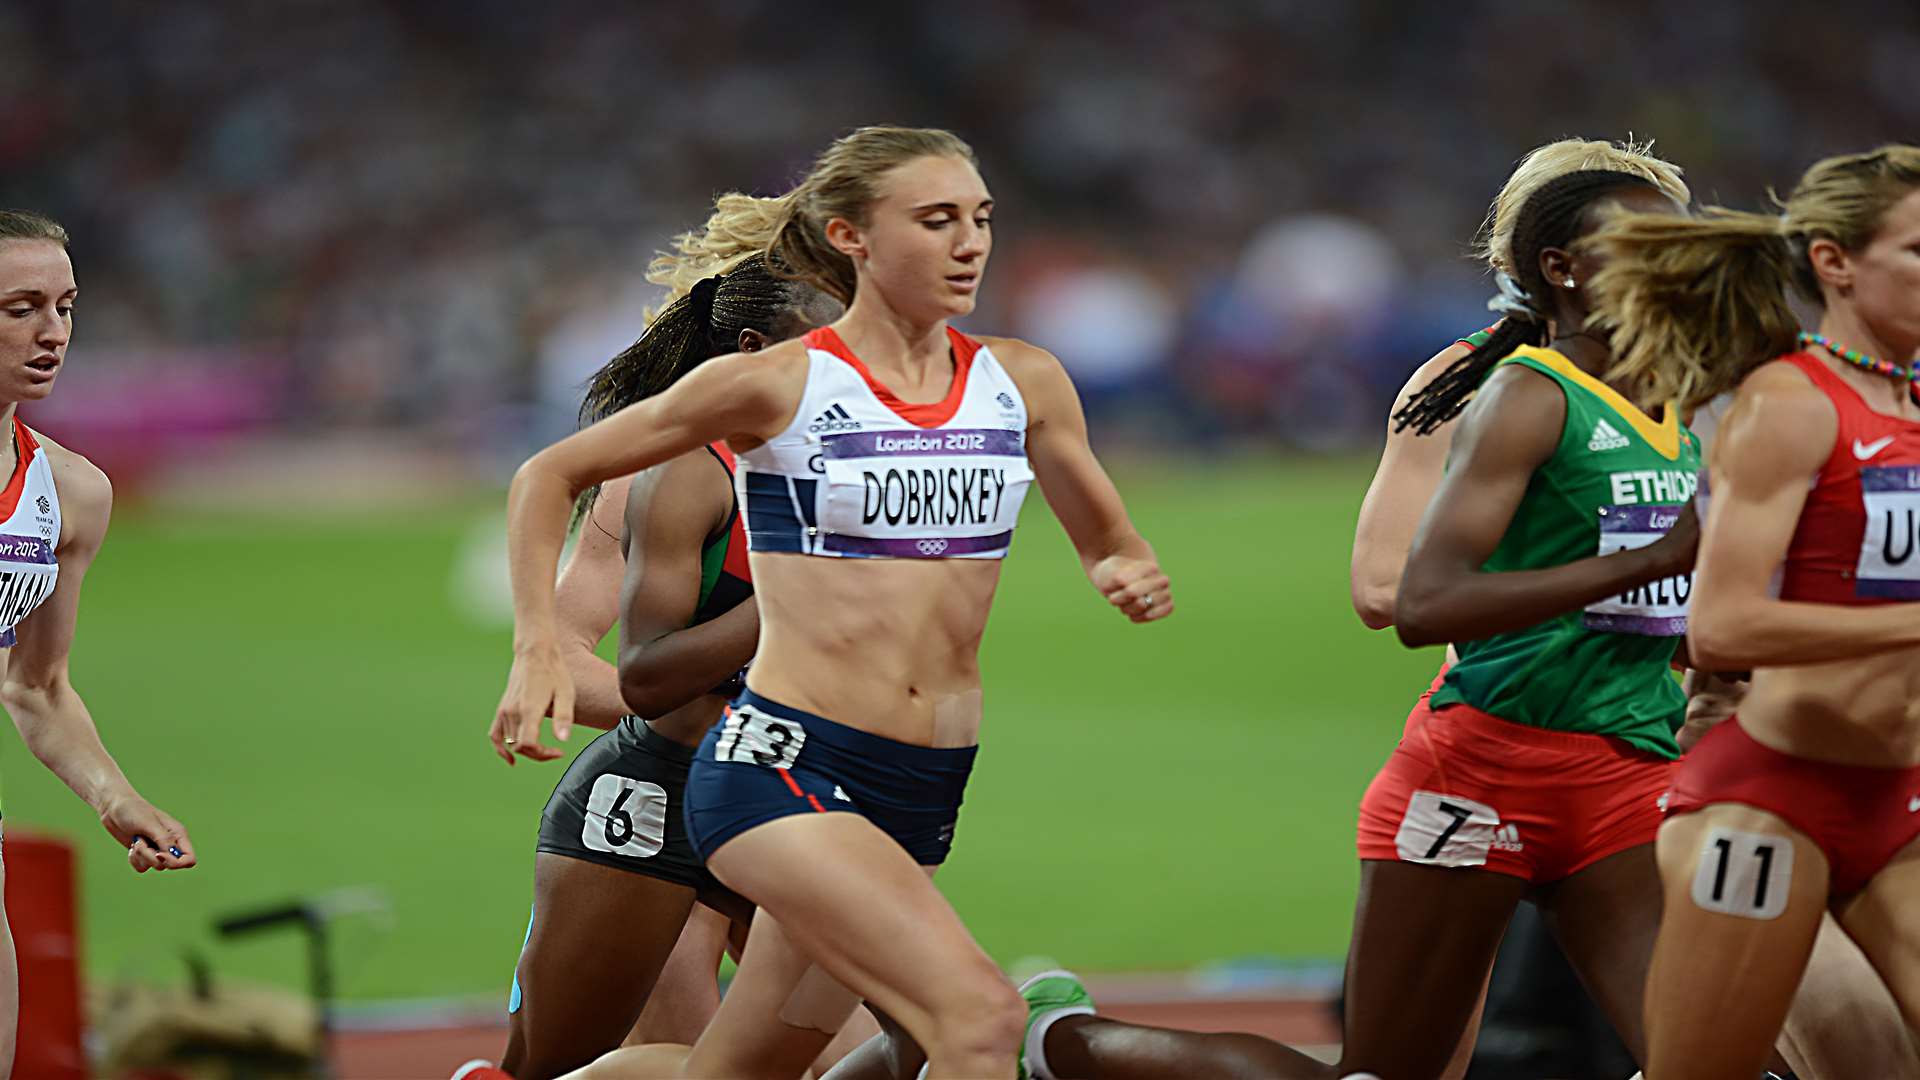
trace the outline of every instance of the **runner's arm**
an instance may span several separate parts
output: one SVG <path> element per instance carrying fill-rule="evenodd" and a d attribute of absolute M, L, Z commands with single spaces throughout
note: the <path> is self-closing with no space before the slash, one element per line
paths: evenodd
<path fill-rule="evenodd" d="M 1045 499 L 1072 541 L 1090 581 L 1103 596 L 1137 623 L 1165 618 L 1174 608 L 1169 579 L 1161 569 L 1153 549 L 1132 524 L 1121 497 L 1090 448 L 1085 417 L 1078 395 L 1059 360 L 1044 350 L 1012 339 L 994 339 L 993 349 L 1015 377 L 1028 408 L 1027 456 Z"/>
<path fill-rule="evenodd" d="M 105 539 L 113 495 L 106 474 L 77 454 L 49 451 L 67 523 L 57 554 L 61 570 L 53 593 L 16 627 L 18 643 L 7 657 L 0 698 L 31 752 L 97 813 L 104 828 L 128 850 L 130 864 L 136 870 L 189 868 L 197 862 L 185 827 L 141 797 L 104 746 L 90 712 L 70 680 L 69 664 L 84 577 Z"/>
<path fill-rule="evenodd" d="M 1537 468 L 1553 457 L 1567 416 L 1565 395 L 1552 380 L 1519 366 L 1498 369 L 1479 391 L 1460 419 L 1451 464 L 1425 515 L 1410 552 L 1396 605 L 1396 626 L 1402 641 L 1411 646 L 1470 641 L 1529 626 L 1657 578 L 1683 572 L 1692 562 L 1688 509 L 1669 536 L 1644 548 L 1584 558 L 1559 567 L 1491 573 L 1482 568 L 1502 540 Z"/>
<path fill-rule="evenodd" d="M 540 719 L 551 714 L 555 736 L 564 741 L 572 728 L 575 694 L 562 657 L 554 604 L 554 568 L 563 545 L 568 506 L 586 486 L 639 471 L 721 439 L 758 443 L 789 422 L 805 384 L 808 358 L 798 342 L 778 344 L 760 353 L 729 355 L 700 364 L 668 390 L 630 406 L 535 454 L 517 471 L 508 498 L 508 559 L 515 613 L 514 662 L 497 714 L 504 730 L 514 731 L 516 753 L 540 760 L 558 759 L 562 752 L 538 742 Z"/>
<path fill-rule="evenodd" d="M 707 539 L 728 526 L 733 504 L 726 468 L 704 448 L 636 477 L 627 501 L 626 520 L 630 543 L 620 600 L 622 611 L 618 686 L 627 708 L 640 717 L 658 718 L 712 691 L 749 663 L 757 646 L 759 623 L 756 604 L 750 597 L 717 618 L 689 627 L 699 602 L 703 548 Z"/>
<path fill-rule="evenodd" d="M 601 658 L 595 649 L 617 621 L 620 609 L 619 590 L 625 571 L 623 518 L 630 477 L 604 482 L 588 514 L 580 521 L 578 539 L 559 575 L 555 593 L 556 617 L 569 676 L 575 687 L 575 717 L 578 722 L 601 730 L 613 727 L 626 713 L 615 665 Z"/>
<path fill-rule="evenodd" d="M 1823 663 L 1920 645 L 1920 603 L 1853 606 L 1778 600 L 1772 594 L 1772 578 L 1784 559 L 1805 504 L 1809 478 L 1817 473 L 1837 438 L 1838 420 L 1830 401 L 1790 365 L 1774 364 L 1758 370 L 1744 383 L 1714 445 L 1709 507 L 1690 606 L 1688 639 L 1696 665 L 1713 670 L 1745 670 L 1757 667 Z"/>
<path fill-rule="evenodd" d="M 1428 435 L 1420 435 L 1409 429 L 1397 430 L 1389 418 L 1386 440 L 1376 472 L 1361 505 L 1356 524 L 1350 568 L 1351 600 L 1363 623 L 1371 629 L 1386 629 L 1394 624 L 1394 607 L 1404 566 L 1421 516 L 1442 478 L 1458 417 Z M 1473 349 L 1459 341 L 1421 365 L 1402 388 L 1389 415 L 1400 412 L 1416 392 Z"/>

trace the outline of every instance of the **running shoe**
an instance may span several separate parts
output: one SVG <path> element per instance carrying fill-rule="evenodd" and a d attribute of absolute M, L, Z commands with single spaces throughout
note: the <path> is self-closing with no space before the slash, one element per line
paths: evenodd
<path fill-rule="evenodd" d="M 1033 975 L 1020 985 L 1019 991 L 1029 1006 L 1027 1030 L 1020 1061 L 1020 1080 L 1051 1080 L 1052 1073 L 1046 1068 L 1043 1048 L 1046 1033 L 1054 1022 L 1067 1016 L 1095 1014 L 1094 1002 L 1078 976 L 1066 970 L 1049 970 Z"/>

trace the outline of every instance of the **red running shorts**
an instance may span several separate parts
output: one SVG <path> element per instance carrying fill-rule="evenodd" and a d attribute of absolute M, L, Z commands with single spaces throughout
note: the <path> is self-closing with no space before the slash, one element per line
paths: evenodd
<path fill-rule="evenodd" d="M 1667 815 L 1679 815 L 1722 803 L 1749 805 L 1775 814 L 1811 839 L 1826 854 L 1830 869 L 1830 895 L 1843 896 L 1858 891 L 1902 849 L 1920 835 L 1920 767 L 1882 768 L 1824 763 L 1790 755 L 1760 744 L 1744 731 L 1735 716 L 1711 729 L 1683 759 L 1667 801 Z"/>
<path fill-rule="evenodd" d="M 1509 722 L 1460 703 L 1435 710 L 1424 697 L 1409 718 L 1405 736 L 1367 790 L 1360 808 L 1357 848 L 1360 858 L 1491 870 L 1542 884 L 1557 881 L 1618 852 L 1653 841 L 1662 818 L 1659 802 L 1672 782 L 1674 763 L 1606 736 L 1548 730 Z"/>

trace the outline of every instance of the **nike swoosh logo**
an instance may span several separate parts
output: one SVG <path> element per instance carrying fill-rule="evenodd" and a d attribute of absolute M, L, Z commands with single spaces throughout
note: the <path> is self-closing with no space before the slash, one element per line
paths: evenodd
<path fill-rule="evenodd" d="M 1895 436 L 1887 436 L 1870 443 L 1864 444 L 1856 438 L 1853 443 L 1853 453 L 1857 460 L 1865 461 L 1870 459 L 1891 444 L 1894 440 Z"/>

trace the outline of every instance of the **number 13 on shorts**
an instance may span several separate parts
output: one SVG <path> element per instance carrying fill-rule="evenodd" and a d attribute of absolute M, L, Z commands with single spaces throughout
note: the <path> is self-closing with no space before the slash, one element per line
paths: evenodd
<path fill-rule="evenodd" d="M 746 704 L 728 708 L 716 749 L 716 760 L 750 764 L 782 769 L 792 768 L 806 740 L 806 730 L 795 721 L 766 714 Z"/>
<path fill-rule="evenodd" d="M 1501 818 L 1495 808 L 1474 800 L 1430 791 L 1418 790 L 1412 793 L 1396 839 L 1398 857 L 1405 862 L 1454 867 L 1481 866 L 1485 863 Z"/>

